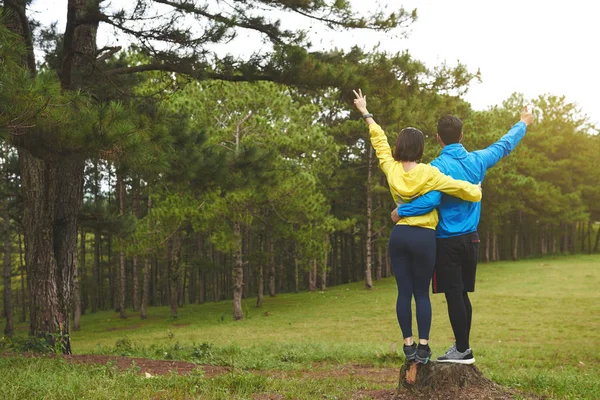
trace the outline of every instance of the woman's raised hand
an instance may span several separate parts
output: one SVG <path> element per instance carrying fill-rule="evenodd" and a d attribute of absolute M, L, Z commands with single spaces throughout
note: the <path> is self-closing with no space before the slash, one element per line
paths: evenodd
<path fill-rule="evenodd" d="M 354 100 L 354 104 L 358 110 L 358 111 L 362 113 L 363 115 L 368 113 L 367 109 L 366 96 L 367 95 L 363 96 L 361 89 L 358 89 L 358 93 L 355 89 L 353 91 L 356 97 Z"/>

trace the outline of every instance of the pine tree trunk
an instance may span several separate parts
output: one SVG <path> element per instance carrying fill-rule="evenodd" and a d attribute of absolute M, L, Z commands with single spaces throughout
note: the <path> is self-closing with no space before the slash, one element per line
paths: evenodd
<path fill-rule="evenodd" d="M 371 146 L 369 146 L 368 155 L 368 165 L 367 188 L 367 221 L 366 244 L 366 258 L 365 281 L 365 289 L 372 289 L 373 286 L 372 273 L 372 212 L 373 196 L 371 188 L 372 174 L 372 168 L 373 150 Z"/>
<path fill-rule="evenodd" d="M 516 261 L 518 260 L 519 239 L 519 231 L 518 227 L 519 226 L 515 227 L 514 239 L 513 248 L 513 260 Z"/>
<path fill-rule="evenodd" d="M 126 293 L 126 262 L 124 250 L 122 248 L 119 253 L 119 313 L 121 319 L 127 318 L 125 305 Z M 124 180 L 122 172 L 117 172 L 117 189 L 118 193 L 119 215 L 121 220 L 124 220 L 125 204 L 125 198 Z M 124 242 L 123 237 L 121 234 L 121 241 Z M 121 248 L 124 244 L 122 242 Z"/>
<path fill-rule="evenodd" d="M 21 282 L 21 290 L 23 294 L 22 299 L 21 318 L 21 322 L 25 322 L 27 317 L 26 315 L 25 286 L 25 271 L 26 267 L 23 261 L 23 253 L 22 238 L 20 233 L 18 233 L 19 251 L 20 270 Z"/>
<path fill-rule="evenodd" d="M 199 303 L 201 304 L 205 303 L 206 299 L 206 275 L 204 271 L 200 272 L 199 293 Z"/>
<path fill-rule="evenodd" d="M 10 216 L 8 206 L 8 202 L 5 198 L 4 221 L 4 297 L 4 315 L 6 319 L 6 324 L 4 330 L 4 334 L 9 337 L 13 336 L 14 330 L 13 311 L 11 278 L 12 274 L 11 255 L 10 219 Z M 5 162 L 5 168 L 8 168 L 6 164 Z M 8 169 L 6 173 L 8 176 Z"/>
<path fill-rule="evenodd" d="M 181 242 L 181 233 L 179 229 L 171 236 L 169 250 L 170 259 L 169 268 L 169 300 L 171 313 L 171 317 L 177 318 L 178 314 L 178 304 L 179 286 L 181 271 L 181 262 L 180 258 Z"/>
<path fill-rule="evenodd" d="M 147 319 L 147 310 L 149 298 L 151 271 L 150 272 L 151 264 L 151 260 L 149 256 L 144 257 L 144 258 L 142 298 L 140 308 L 140 315 L 141 319 Z M 152 202 L 150 194 L 150 188 L 148 185 L 148 193 L 147 208 L 148 212 L 147 221 L 149 227 L 150 225 L 150 211 L 152 207 Z"/>
<path fill-rule="evenodd" d="M 270 297 L 276 297 L 275 276 L 275 256 L 274 243 L 272 239 L 273 238 L 269 238 L 269 253 L 270 258 L 269 267 L 270 265 L 269 274 L 269 293 Z"/>
<path fill-rule="evenodd" d="M 600 226 L 596 234 L 596 238 L 594 248 L 594 253 L 598 252 L 599 247 L 600 243 Z"/>
<path fill-rule="evenodd" d="M 142 299 L 140 309 L 140 316 L 143 320 L 148 318 L 147 314 L 147 310 L 149 294 L 150 263 L 151 261 L 149 257 L 145 257 L 144 260 L 143 274 L 143 278 Z"/>
<path fill-rule="evenodd" d="M 375 278 L 378 282 L 383 276 L 383 257 L 382 252 L 380 246 L 376 246 L 377 260 L 377 264 Z"/>
<path fill-rule="evenodd" d="M 486 240 L 484 257 L 484 261 L 486 262 L 490 262 L 490 241 L 491 243 L 490 230 L 486 231 Z"/>
<path fill-rule="evenodd" d="M 242 303 L 243 279 L 243 267 L 242 246 L 241 227 L 240 223 L 236 221 L 234 224 L 234 241 L 235 245 L 233 259 L 234 263 L 233 280 L 233 320 L 239 320 L 243 319 Z"/>
<path fill-rule="evenodd" d="M 85 229 L 81 228 L 80 247 L 80 251 L 81 253 L 79 261 L 79 270 L 81 273 L 80 285 L 81 299 L 81 315 L 85 315 L 88 306 L 89 298 L 89 292 L 88 294 L 89 287 L 87 271 L 86 257 L 87 245 L 87 239 Z"/>
<path fill-rule="evenodd" d="M 325 234 L 324 247 L 324 254 L 321 271 L 321 291 L 325 291 L 327 287 L 327 270 L 328 250 L 329 244 L 329 235 Z"/>
<path fill-rule="evenodd" d="M 492 261 L 498 261 L 500 258 L 498 244 L 498 234 L 495 229 L 492 233 Z"/>
<path fill-rule="evenodd" d="M 92 272 L 94 284 L 93 283 L 91 292 L 92 296 L 91 307 L 91 312 L 94 313 L 101 308 L 101 287 L 102 289 L 101 282 L 102 278 L 101 269 L 100 256 L 101 258 L 101 239 L 102 241 L 101 233 L 97 227 L 94 231 L 94 263 Z"/>
<path fill-rule="evenodd" d="M 299 275 L 298 260 L 296 257 L 294 260 L 294 269 L 295 267 L 294 274 L 294 282 L 295 292 L 298 293 L 299 293 Z"/>
<path fill-rule="evenodd" d="M 588 239 L 588 254 L 592 254 L 591 238 L 592 232 L 592 221 L 590 220 L 589 221 L 588 219 L 587 241 Z"/>
<path fill-rule="evenodd" d="M 390 277 L 392 275 L 391 260 L 387 251 L 385 251 L 385 258 L 386 273 L 386 277 Z"/>
<path fill-rule="evenodd" d="M 258 308 L 262 308 L 263 299 L 264 293 L 264 284 L 263 267 L 263 263 L 259 261 L 258 265 L 257 278 L 257 298 L 256 307 Z"/>
<path fill-rule="evenodd" d="M 138 272 L 138 256 L 134 254 L 132 261 L 132 278 L 133 288 L 132 301 L 133 311 L 136 312 L 138 311 L 140 306 Z M 132 181 L 132 212 L 134 217 L 138 220 L 140 219 L 140 182 L 139 178 L 135 177 Z"/>
<path fill-rule="evenodd" d="M 309 279 L 309 291 L 313 292 L 316 291 L 316 287 L 317 269 L 317 262 L 315 258 L 312 263 L 312 268 L 308 271 L 309 276 L 308 281 Z"/>
<path fill-rule="evenodd" d="M 79 279 L 79 269 L 77 265 L 74 270 L 73 283 L 74 287 L 73 288 L 73 330 L 80 330 L 81 308 L 81 287 Z M 83 269 L 85 262 L 84 263 L 85 252 L 85 230 L 82 228 L 80 228 L 81 233 L 80 236 L 80 240 L 81 258 L 80 265 Z"/>

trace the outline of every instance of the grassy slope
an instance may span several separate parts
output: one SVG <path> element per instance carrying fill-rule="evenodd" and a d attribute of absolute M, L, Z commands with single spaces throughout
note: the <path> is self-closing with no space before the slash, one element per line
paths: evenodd
<path fill-rule="evenodd" d="M 323 292 L 280 295 L 274 299 L 266 298 L 263 310 L 253 308 L 253 298 L 244 303 L 247 318 L 242 322 L 231 321 L 231 304 L 227 302 L 188 306 L 181 309 L 180 319 L 169 320 L 167 307 L 150 309 L 151 319 L 144 321 L 133 315 L 127 320 L 120 320 L 116 313 L 106 312 L 83 316 L 82 331 L 73 333 L 73 347 L 77 353 L 104 353 L 113 351 L 116 340 L 127 336 L 135 346 L 126 353 L 156 357 L 179 358 L 221 363 L 225 358 L 243 368 L 263 368 L 284 369 L 305 368 L 315 361 L 334 363 L 357 362 L 376 365 L 399 361 L 390 355 L 390 347 L 401 345 L 400 332 L 395 319 L 395 284 L 392 278 L 376 283 L 376 289 L 367 292 L 360 284 L 342 285 Z M 480 265 L 477 291 L 472 297 L 474 316 L 471 342 L 479 367 L 490 377 L 499 383 L 554 397 L 585 398 L 600 398 L 600 325 L 600 256 L 574 256 L 565 258 L 547 258 L 514 263 L 506 262 Z M 432 296 L 434 316 L 431 338 L 434 355 L 440 355 L 452 342 L 452 334 L 447 318 L 443 296 Z M 192 343 L 213 343 L 212 353 L 221 357 L 193 356 Z"/>

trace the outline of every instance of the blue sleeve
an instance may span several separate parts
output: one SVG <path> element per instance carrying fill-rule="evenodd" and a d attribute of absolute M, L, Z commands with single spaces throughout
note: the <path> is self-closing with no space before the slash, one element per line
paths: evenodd
<path fill-rule="evenodd" d="M 442 197 L 442 193 L 438 191 L 431 191 L 417 198 L 409 203 L 402 204 L 398 208 L 398 215 L 402 217 L 409 217 L 423 215 L 428 214 L 440 205 Z"/>
<path fill-rule="evenodd" d="M 517 145 L 525 135 L 527 126 L 524 122 L 520 121 L 511 128 L 502 138 L 485 149 L 473 152 L 479 155 L 483 161 L 483 164 L 486 169 L 493 167 L 498 161 L 509 154 Z"/>

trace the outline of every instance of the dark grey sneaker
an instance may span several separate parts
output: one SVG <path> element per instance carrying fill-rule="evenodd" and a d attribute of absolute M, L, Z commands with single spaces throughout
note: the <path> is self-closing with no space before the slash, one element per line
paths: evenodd
<path fill-rule="evenodd" d="M 417 348 L 416 358 L 415 358 L 417 363 L 426 364 L 429 360 L 432 354 L 432 352 L 429 346 L 430 345 L 424 344 L 426 345 L 419 344 Z"/>
<path fill-rule="evenodd" d="M 444 355 L 437 358 L 438 362 L 450 363 L 467 364 L 473 364 L 475 361 L 472 350 L 468 349 L 464 352 L 459 352 L 456 347 L 455 343 Z"/>
<path fill-rule="evenodd" d="M 417 347 L 416 343 L 414 343 L 410 346 L 405 345 L 404 344 L 403 349 L 406 359 L 406 361 L 414 361 L 416 357 L 417 353 Z"/>

